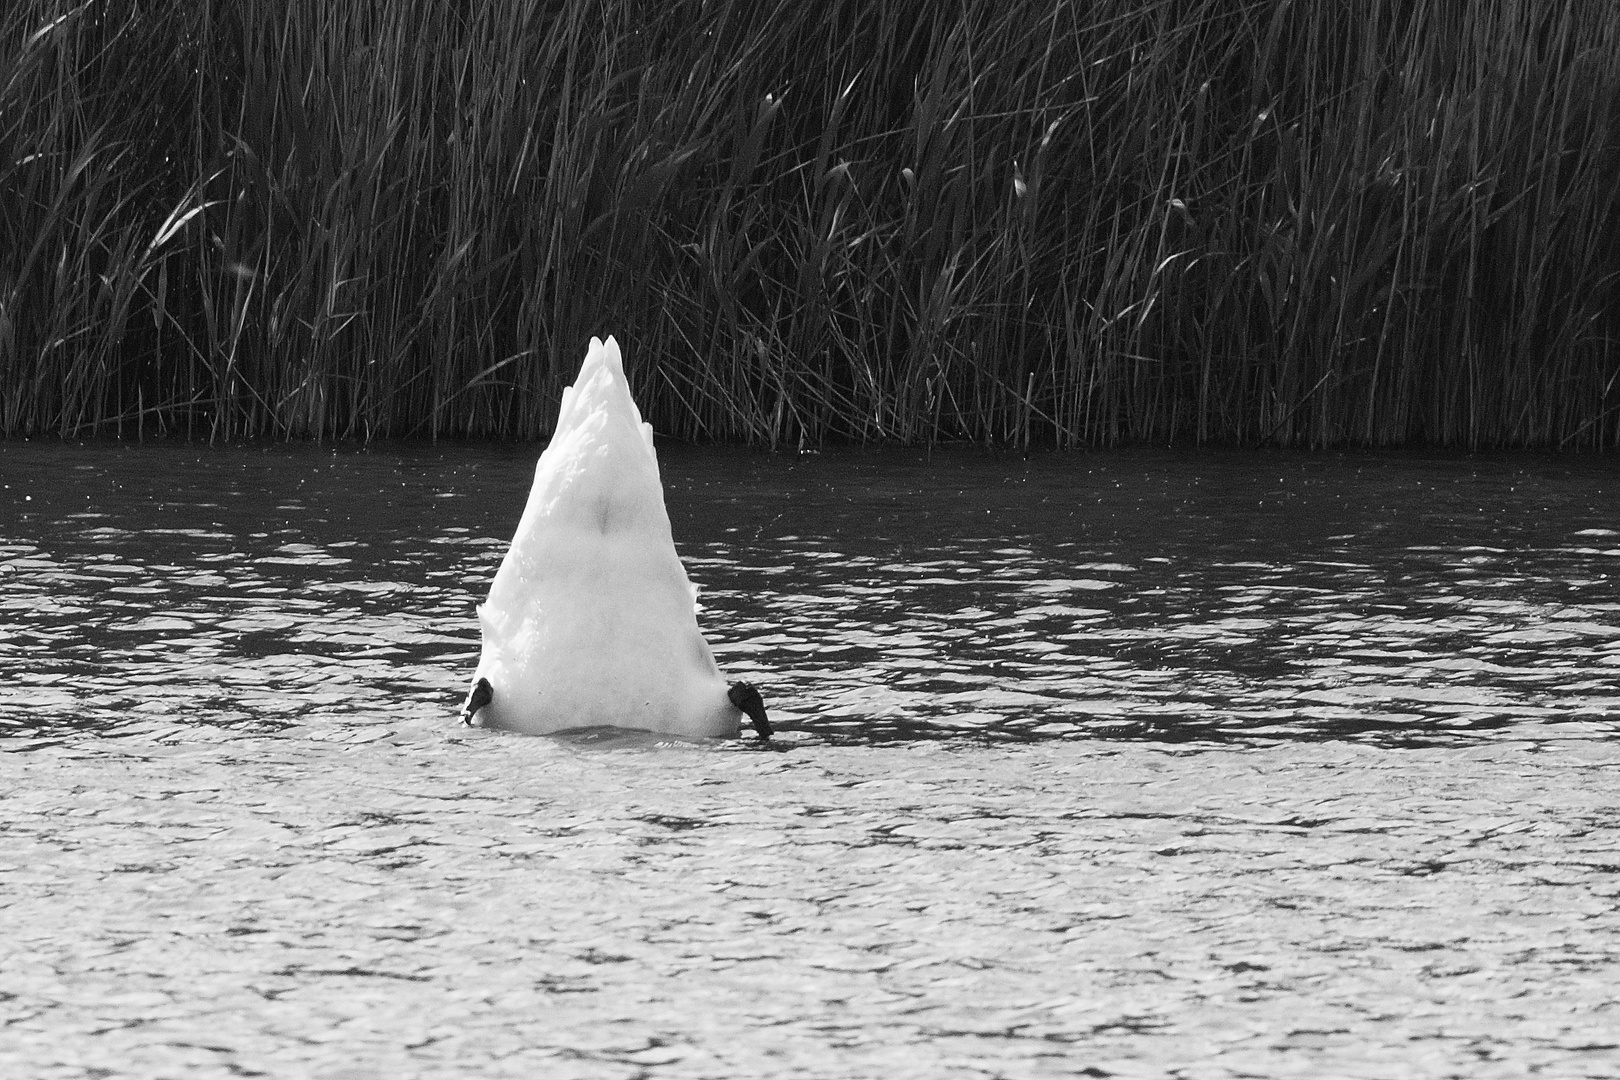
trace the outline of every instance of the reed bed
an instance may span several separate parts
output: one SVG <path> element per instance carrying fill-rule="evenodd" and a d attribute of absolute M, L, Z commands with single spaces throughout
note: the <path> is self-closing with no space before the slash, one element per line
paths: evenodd
<path fill-rule="evenodd" d="M 1609 0 L 1481 0 L 1475 3 L 1153 0 L 780 3 L 674 0 L 11 0 L 0 17 L 0 432 L 341 439 L 545 436 L 590 334 L 618 334 L 644 414 L 666 435 L 795 447 L 834 441 L 972 441 L 1020 447 L 1214 441 L 1251 444 L 1617 447 L 1620 437 L 1620 6 Z"/>

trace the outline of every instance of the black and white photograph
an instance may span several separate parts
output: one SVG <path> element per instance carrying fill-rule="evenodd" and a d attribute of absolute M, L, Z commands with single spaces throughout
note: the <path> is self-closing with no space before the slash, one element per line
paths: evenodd
<path fill-rule="evenodd" d="M 1620 5 L 1613 0 L 761 0 L 3 0 L 0 4 L 0 1077 L 4 1080 L 1610 1080 L 1620 1076 Z"/>

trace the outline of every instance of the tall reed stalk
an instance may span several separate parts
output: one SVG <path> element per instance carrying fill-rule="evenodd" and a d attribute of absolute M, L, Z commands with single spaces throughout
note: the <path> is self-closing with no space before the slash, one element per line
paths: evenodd
<path fill-rule="evenodd" d="M 1620 9 L 1612 0 L 1486 0 L 1465 4 L 1187 0 L 812 4 L 679 0 L 12 0 L 0 15 L 0 432 L 340 438 L 544 435 L 590 334 L 617 333 L 645 413 L 662 433 L 796 446 L 831 440 L 971 440 L 1017 446 L 1137 442 L 1612 447 L 1620 444 Z"/>

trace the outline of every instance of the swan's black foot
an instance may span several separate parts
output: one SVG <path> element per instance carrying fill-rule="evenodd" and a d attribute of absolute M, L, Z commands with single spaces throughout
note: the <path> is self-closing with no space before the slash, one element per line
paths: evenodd
<path fill-rule="evenodd" d="M 732 704 L 748 716 L 761 741 L 768 740 L 772 734 L 772 728 L 768 720 L 762 697 L 752 685 L 745 682 L 738 682 L 731 685 L 728 691 L 728 697 Z"/>
<path fill-rule="evenodd" d="M 461 713 L 461 721 L 463 725 L 471 725 L 473 717 L 481 708 L 489 704 L 493 698 L 493 689 L 487 678 L 479 678 L 470 691 Z"/>

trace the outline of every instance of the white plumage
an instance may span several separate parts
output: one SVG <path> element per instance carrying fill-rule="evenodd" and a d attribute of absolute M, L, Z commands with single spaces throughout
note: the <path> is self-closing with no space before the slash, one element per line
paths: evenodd
<path fill-rule="evenodd" d="M 695 591 L 675 551 L 651 434 L 631 396 L 615 339 L 593 339 L 575 384 L 565 391 L 554 438 L 542 455 L 522 519 L 479 614 L 483 651 L 463 718 L 483 726 L 535 733 L 604 725 L 691 736 L 736 735 L 741 714 L 695 621 Z M 755 726 L 765 723 L 761 706 Z"/>

